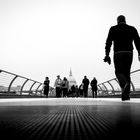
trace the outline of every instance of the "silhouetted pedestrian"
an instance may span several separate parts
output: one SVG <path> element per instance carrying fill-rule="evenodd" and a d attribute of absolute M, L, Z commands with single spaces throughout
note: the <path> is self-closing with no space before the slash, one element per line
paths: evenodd
<path fill-rule="evenodd" d="M 78 97 L 79 97 L 79 89 L 77 84 L 75 87 L 75 96 Z"/>
<path fill-rule="evenodd" d="M 84 97 L 87 97 L 88 96 L 88 92 L 89 80 L 85 75 L 83 81 L 82 79 L 83 87 L 83 91 Z"/>
<path fill-rule="evenodd" d="M 62 91 L 62 81 L 60 77 L 60 75 L 58 75 L 56 80 L 55 81 L 54 88 L 55 86 L 56 93 L 56 97 L 61 97 Z"/>
<path fill-rule="evenodd" d="M 44 83 L 44 94 L 47 98 L 48 96 L 49 90 L 49 86 L 50 82 L 49 77 L 46 77 Z"/>
<path fill-rule="evenodd" d="M 72 85 L 71 88 L 71 96 L 74 97 L 75 95 L 75 85 Z"/>
<path fill-rule="evenodd" d="M 96 97 L 97 97 L 97 81 L 95 77 L 94 77 L 90 84 L 91 86 L 93 98 Z"/>
<path fill-rule="evenodd" d="M 68 81 L 66 77 L 65 76 L 62 82 L 62 89 L 63 97 L 67 97 L 68 95 L 69 82 Z"/>
<path fill-rule="evenodd" d="M 79 96 L 82 97 L 83 97 L 83 84 L 80 84 L 79 89 Z"/>
<path fill-rule="evenodd" d="M 123 101 L 126 100 L 130 100 L 130 83 L 131 79 L 130 78 L 130 74 L 131 66 L 133 58 L 133 41 L 134 41 L 136 48 L 138 52 L 138 58 L 140 62 L 140 39 L 137 31 L 136 28 L 126 24 L 125 16 L 121 15 L 117 17 L 117 25 L 111 27 L 106 41 L 105 52 L 106 55 L 104 59 L 105 62 L 111 63 L 111 60 L 109 56 L 110 51 L 112 43 L 113 41 L 114 47 L 114 59 L 115 73 L 120 85 L 121 89 L 122 89 L 122 93 L 121 97 Z"/>

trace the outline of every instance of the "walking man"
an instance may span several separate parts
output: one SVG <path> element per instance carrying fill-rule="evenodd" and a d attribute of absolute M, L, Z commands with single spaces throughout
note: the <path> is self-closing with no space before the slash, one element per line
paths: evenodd
<path fill-rule="evenodd" d="M 55 86 L 56 93 L 56 97 L 59 97 L 57 98 L 61 97 L 62 89 L 62 81 L 60 77 L 60 75 L 58 75 L 56 80 L 55 81 L 54 88 Z"/>
<path fill-rule="evenodd" d="M 46 77 L 44 83 L 44 94 L 48 99 L 49 88 L 49 84 L 50 82 L 49 77 Z"/>
<path fill-rule="evenodd" d="M 64 77 L 64 79 L 62 81 L 62 89 L 63 97 L 67 97 L 68 95 L 69 82 L 68 81 L 66 77 Z"/>
<path fill-rule="evenodd" d="M 89 80 L 85 75 L 83 81 L 82 79 L 83 87 L 83 91 L 84 97 L 87 97 L 88 96 L 88 92 Z"/>
<path fill-rule="evenodd" d="M 121 97 L 122 101 L 126 100 L 130 100 L 130 83 L 131 81 L 130 76 L 131 66 L 133 58 L 133 41 L 138 52 L 138 58 L 140 62 L 140 39 L 137 31 L 136 28 L 127 24 L 126 25 L 126 21 L 125 16 L 121 15 L 117 17 L 117 25 L 111 27 L 106 41 L 105 52 L 105 56 L 104 61 L 109 63 L 110 65 L 111 61 L 109 55 L 112 43 L 113 41 L 114 47 L 114 60 L 115 74 L 117 79 L 118 79 L 120 86 L 122 90 L 122 94 Z"/>
<path fill-rule="evenodd" d="M 93 98 L 96 97 L 97 97 L 97 81 L 95 77 L 94 77 L 90 84 L 91 86 Z"/>

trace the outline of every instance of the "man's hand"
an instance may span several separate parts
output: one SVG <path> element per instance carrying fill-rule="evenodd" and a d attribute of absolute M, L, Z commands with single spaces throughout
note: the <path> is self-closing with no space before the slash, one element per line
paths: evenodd
<path fill-rule="evenodd" d="M 111 63 L 111 60 L 109 56 L 105 56 L 103 60 L 105 61 L 103 62 L 107 62 L 110 66 Z"/>

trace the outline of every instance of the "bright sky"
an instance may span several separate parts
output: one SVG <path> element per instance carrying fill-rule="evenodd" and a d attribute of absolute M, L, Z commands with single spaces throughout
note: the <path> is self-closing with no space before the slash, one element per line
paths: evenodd
<path fill-rule="evenodd" d="M 45 76 L 49 76 L 52 86 L 58 74 L 62 77 L 61 78 L 69 76 L 70 67 L 72 70 L 73 74 L 79 85 L 85 74 L 91 81 L 94 76 L 96 77 L 99 83 L 114 78 L 114 65 L 109 66 L 109 65 L 103 62 L 103 60 L 105 53 L 104 51 L 106 38 L 108 34 L 108 31 L 111 26 L 116 25 L 116 19 L 118 15 L 123 14 L 126 16 L 126 20 L 128 24 L 135 26 L 140 34 L 140 0 L 0 0 L 0 46 L 1 50 L 0 59 L 0 69 L 2 69 L 42 82 L 44 81 Z M 137 51 L 134 49 L 134 59 L 132 67 L 132 70 L 138 69 L 140 65 L 137 59 Z"/>

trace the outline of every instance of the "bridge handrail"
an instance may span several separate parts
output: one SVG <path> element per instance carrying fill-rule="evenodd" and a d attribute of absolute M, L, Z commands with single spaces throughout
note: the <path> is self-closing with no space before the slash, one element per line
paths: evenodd
<path fill-rule="evenodd" d="M 102 96 L 111 95 L 121 94 L 121 89 L 119 85 L 119 83 L 117 79 L 118 78 L 114 78 L 109 80 L 108 80 L 104 82 L 100 83 L 96 86 L 98 86 L 98 96 Z M 132 94 L 139 93 L 140 95 L 140 87 L 139 85 L 139 89 L 135 87 L 137 86 L 134 84 L 134 80 L 136 80 L 136 77 L 134 77 L 133 80 L 131 79 L 131 92 Z M 138 70 L 135 70 L 131 72 L 131 76 L 132 77 L 133 77 L 133 74 L 138 74 L 136 73 L 140 72 L 140 69 L 136 69 Z M 118 86 L 117 89 L 116 89 L 114 84 L 117 83 L 115 84 Z M 113 84 L 113 82 L 114 82 L 116 83 Z M 140 80 L 139 81 L 140 83 Z"/>
<path fill-rule="evenodd" d="M 8 94 L 12 93 L 12 90 L 11 89 L 14 82 L 17 78 L 21 78 L 25 80 L 24 81 L 22 85 L 19 86 L 21 87 L 19 92 L 21 96 L 23 93 L 29 93 L 29 95 L 34 95 L 32 94 L 37 95 L 41 96 L 40 95 L 42 96 L 42 88 L 40 89 L 41 86 L 43 86 L 43 83 L 29 78 L 23 76 L 13 73 L 0 69 L 0 76 L 2 72 L 3 73 L 7 74 L 11 76 L 13 76 L 12 80 L 10 80 L 10 82 L 8 86 L 6 87 L 2 87 L 6 89 L 7 87 L 7 91 L 4 91 L 4 93 L 8 93 Z M 23 90 L 23 89 L 28 82 L 32 82 L 32 83 L 29 89 L 27 90 Z M 37 83 L 38 85 L 34 91 L 33 88 Z M 1 90 L 0 88 L 0 93 L 3 93 Z M 2 83 L 0 83 L 0 86 L 2 86 Z M 0 82 L 2 81 L 0 78 Z"/>

